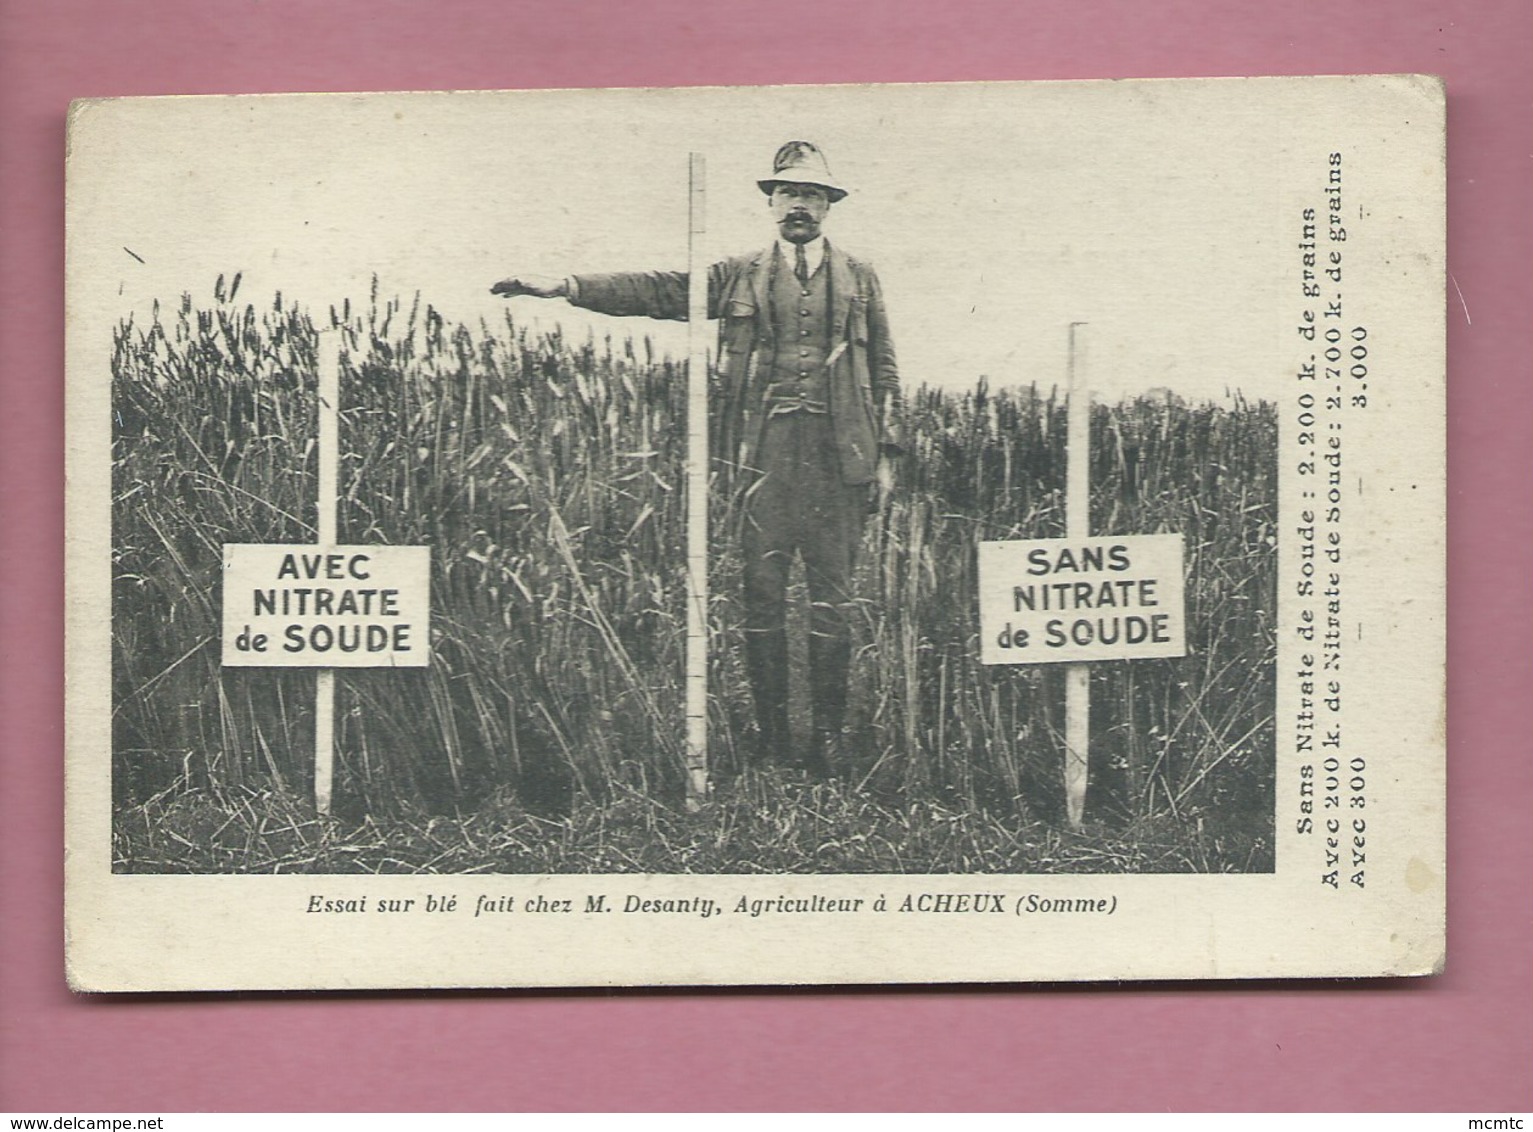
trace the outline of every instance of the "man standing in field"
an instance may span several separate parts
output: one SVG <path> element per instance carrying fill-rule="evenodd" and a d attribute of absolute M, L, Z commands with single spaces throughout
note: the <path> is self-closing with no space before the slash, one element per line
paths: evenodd
<path fill-rule="evenodd" d="M 745 475 L 743 530 L 745 663 L 756 709 L 760 758 L 792 762 L 821 777 L 833 772 L 845 720 L 851 655 L 852 578 L 871 484 L 886 492 L 892 479 L 887 457 L 898 452 L 900 399 L 897 367 L 878 279 L 870 266 L 829 244 L 820 231 L 831 207 L 846 196 L 819 149 L 809 142 L 791 141 L 777 150 L 771 174 L 759 180 L 779 236 L 768 249 L 715 263 L 709 270 L 708 317 L 719 320 L 719 378 L 713 406 L 715 455 Z M 689 277 L 681 271 L 569 276 L 562 280 L 516 275 L 493 285 L 494 294 L 556 298 L 605 314 L 686 320 Z M 793 751 L 788 713 L 789 655 L 786 627 L 786 584 L 794 553 L 803 559 L 811 608 L 808 677 L 813 715 L 813 737 L 808 751 Z"/>

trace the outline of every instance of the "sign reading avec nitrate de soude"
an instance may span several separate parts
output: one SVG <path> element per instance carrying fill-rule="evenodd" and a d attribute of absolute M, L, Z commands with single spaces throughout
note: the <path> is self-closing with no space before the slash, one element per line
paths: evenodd
<path fill-rule="evenodd" d="M 224 666 L 350 667 L 426 667 L 429 662 L 429 548 L 424 546 L 334 546 L 266 544 L 226 544 L 224 549 L 223 662 Z"/>

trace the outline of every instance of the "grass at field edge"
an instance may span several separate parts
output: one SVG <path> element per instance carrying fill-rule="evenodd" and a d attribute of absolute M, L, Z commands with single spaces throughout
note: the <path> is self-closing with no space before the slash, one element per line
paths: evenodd
<path fill-rule="evenodd" d="M 1020 810 L 1009 814 L 932 800 L 872 796 L 843 781 L 811 782 L 793 771 L 752 771 L 719 785 L 711 802 L 697 815 L 628 791 L 603 804 L 579 800 L 568 815 L 539 815 L 520 807 L 511 791 L 500 792 L 475 811 L 448 816 L 405 811 L 384 818 L 316 815 L 311 804 L 285 791 L 257 786 L 216 793 L 180 788 L 166 791 L 118 817 L 112 863 L 116 873 L 244 874 L 984 874 L 1268 872 L 1273 866 L 1270 836 L 1251 836 L 1249 820 L 1232 821 L 1225 827 L 1167 816 L 1130 822 L 1116 829 L 1092 820 L 1078 834 Z"/>

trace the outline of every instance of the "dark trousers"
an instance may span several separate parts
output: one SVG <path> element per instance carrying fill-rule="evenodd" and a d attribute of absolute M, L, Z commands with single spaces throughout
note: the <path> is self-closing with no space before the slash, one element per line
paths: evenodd
<path fill-rule="evenodd" d="M 851 652 L 851 585 L 865 514 L 867 485 L 846 485 L 841 478 L 830 416 L 797 412 L 769 418 L 755 462 L 762 474 L 749 493 L 744 512 L 743 551 L 746 666 L 764 744 L 769 753 L 785 750 L 789 741 L 786 594 L 788 574 L 795 552 L 802 557 L 811 604 L 808 673 L 815 731 L 839 732 L 845 720 Z"/>

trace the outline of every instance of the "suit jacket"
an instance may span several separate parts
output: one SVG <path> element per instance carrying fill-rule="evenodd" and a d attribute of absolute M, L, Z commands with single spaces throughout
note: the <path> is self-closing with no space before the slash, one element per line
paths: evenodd
<path fill-rule="evenodd" d="M 901 441 L 899 377 L 880 285 L 872 267 L 827 243 L 823 270 L 828 270 L 830 307 L 829 399 L 843 483 L 869 483 L 874 477 L 880 448 L 898 451 Z M 718 379 L 712 391 L 714 456 L 746 468 L 752 467 L 766 419 L 764 409 L 768 370 L 776 335 L 769 296 L 775 244 L 760 252 L 726 259 L 709 267 L 708 315 L 719 320 Z M 686 321 L 688 278 L 685 272 L 639 272 L 575 276 L 573 304 L 610 315 L 637 315 Z"/>

